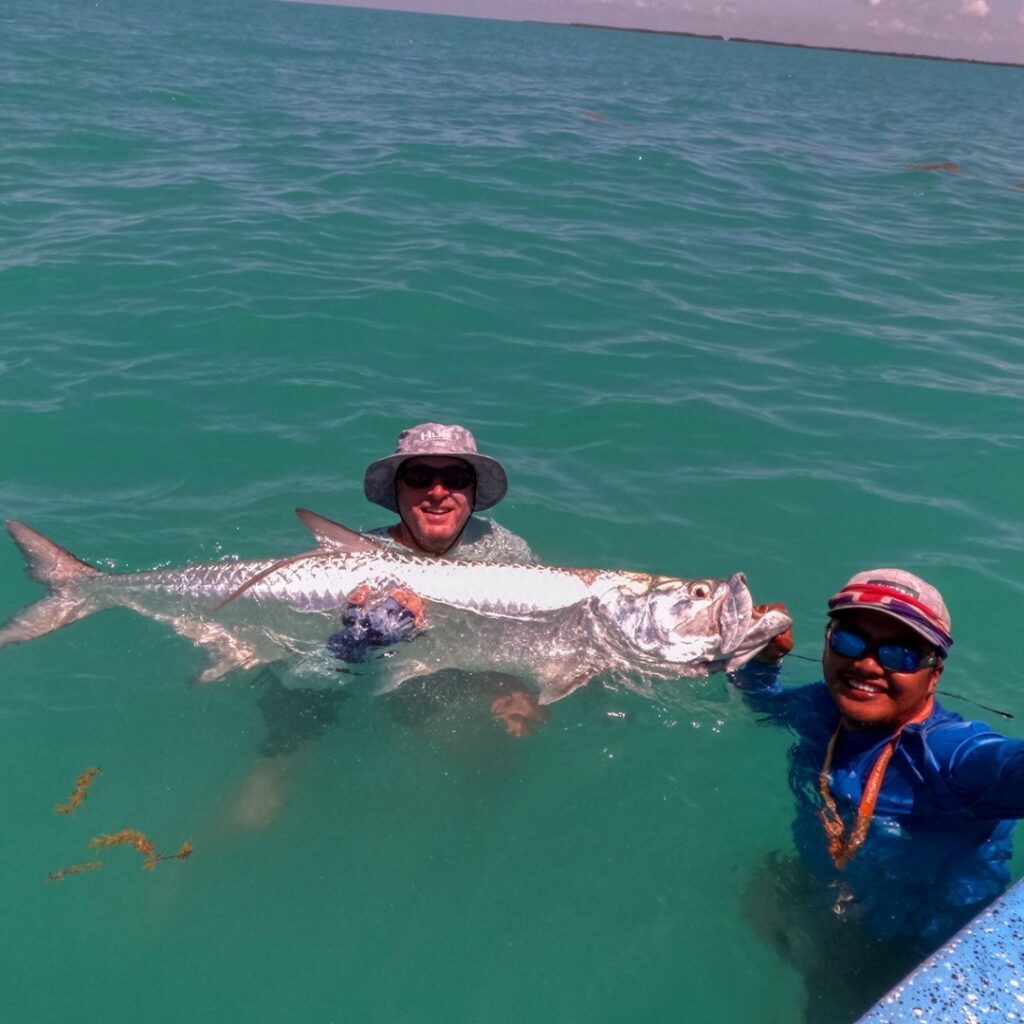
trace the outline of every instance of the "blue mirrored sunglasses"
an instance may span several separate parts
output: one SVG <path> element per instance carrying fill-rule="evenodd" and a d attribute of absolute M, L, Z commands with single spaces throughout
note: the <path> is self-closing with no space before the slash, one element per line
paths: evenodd
<path fill-rule="evenodd" d="M 920 650 L 900 644 L 890 643 L 872 645 L 867 638 L 848 628 L 838 628 L 834 627 L 829 630 L 827 640 L 831 650 L 843 657 L 857 660 L 871 653 L 880 665 L 887 670 L 899 672 L 913 672 L 924 667 L 931 667 L 939 663 L 940 657 L 935 653 L 925 655 Z"/>

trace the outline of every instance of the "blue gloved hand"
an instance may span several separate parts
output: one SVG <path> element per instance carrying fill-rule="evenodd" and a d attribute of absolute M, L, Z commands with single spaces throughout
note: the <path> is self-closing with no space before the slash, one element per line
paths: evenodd
<path fill-rule="evenodd" d="M 414 639 L 421 632 L 419 616 L 415 610 L 392 594 L 377 605 L 370 607 L 361 602 L 349 604 L 342 617 L 341 628 L 327 639 L 328 650 L 337 659 L 352 664 L 365 663 L 371 656 L 371 649 Z"/>

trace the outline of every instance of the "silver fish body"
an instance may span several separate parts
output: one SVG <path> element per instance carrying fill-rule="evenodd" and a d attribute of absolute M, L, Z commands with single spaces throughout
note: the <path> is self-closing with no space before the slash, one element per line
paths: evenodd
<path fill-rule="evenodd" d="M 51 588 L 47 596 L 12 617 L 0 630 L 0 645 L 30 640 L 108 606 L 125 606 L 166 624 L 210 653 L 212 661 L 198 679 L 209 683 L 234 670 L 298 655 L 309 671 L 332 675 L 325 644 L 356 589 L 381 596 L 399 588 L 413 592 L 425 602 L 427 631 L 413 642 L 393 648 L 378 666 L 385 690 L 412 676 L 444 668 L 497 669 L 527 676 L 540 686 L 542 703 L 551 703 L 599 673 L 656 678 L 695 677 L 740 666 L 790 623 L 780 611 L 755 618 L 751 596 L 740 573 L 725 580 L 688 580 L 624 571 L 454 561 L 405 555 L 311 513 L 300 513 L 319 541 L 317 550 L 285 559 L 237 560 L 121 574 L 99 572 L 25 525 L 8 521 L 7 528 L 25 554 L 28 575 Z"/>

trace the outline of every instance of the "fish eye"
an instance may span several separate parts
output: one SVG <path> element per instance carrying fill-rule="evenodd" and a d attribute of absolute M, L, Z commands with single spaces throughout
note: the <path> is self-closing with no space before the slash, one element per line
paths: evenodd
<path fill-rule="evenodd" d="M 706 580 L 691 582 L 689 589 L 690 597 L 698 599 L 703 599 L 709 597 L 712 592 L 711 582 Z"/>

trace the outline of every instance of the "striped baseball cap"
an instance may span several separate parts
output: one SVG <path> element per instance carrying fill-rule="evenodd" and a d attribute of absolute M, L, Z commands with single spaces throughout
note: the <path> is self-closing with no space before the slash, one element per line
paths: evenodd
<path fill-rule="evenodd" d="M 881 568 L 855 574 L 828 602 L 830 618 L 848 611 L 862 610 L 874 610 L 899 620 L 922 636 L 946 658 L 953 643 L 950 614 L 938 589 L 905 569 Z"/>

